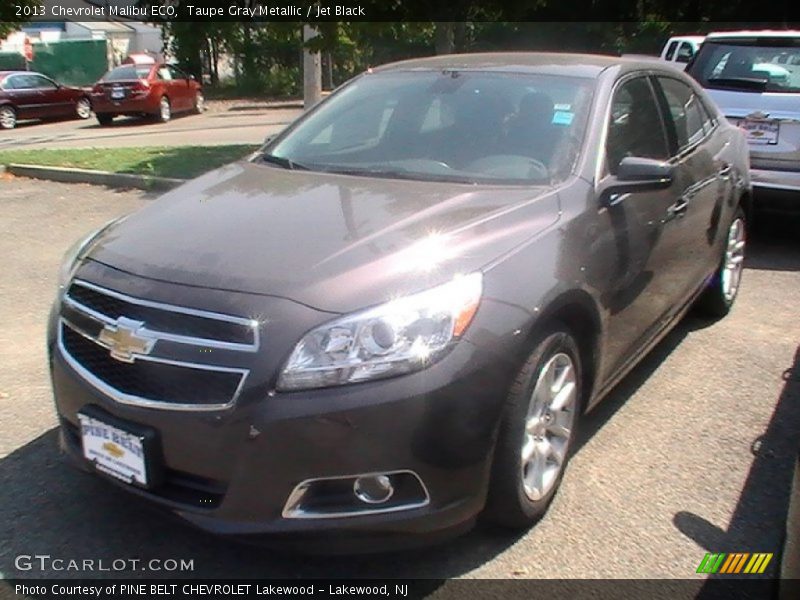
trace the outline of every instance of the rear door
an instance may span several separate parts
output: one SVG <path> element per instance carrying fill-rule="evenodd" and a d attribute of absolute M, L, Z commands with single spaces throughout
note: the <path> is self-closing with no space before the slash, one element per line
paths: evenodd
<path fill-rule="evenodd" d="M 32 80 L 30 74 L 24 73 L 11 75 L 5 79 L 5 86 L 6 92 L 12 103 L 16 106 L 18 119 L 25 119 L 40 118 L 47 115 L 42 115 L 42 106 L 41 97 Z"/>
<path fill-rule="evenodd" d="M 673 282 L 683 278 L 677 254 L 681 251 L 677 223 L 669 216 L 679 194 L 679 188 L 672 186 L 666 189 L 621 194 L 602 199 L 601 218 L 607 221 L 604 226 L 610 233 L 610 239 L 602 254 L 611 265 L 604 294 L 604 304 L 609 316 L 606 353 L 607 357 L 605 377 L 615 373 L 662 328 L 680 294 Z M 605 152 L 605 177 L 614 177 L 621 160 L 628 156 L 665 160 L 670 160 L 670 148 L 660 108 L 649 77 L 641 73 L 618 82 L 612 99 Z"/>
<path fill-rule="evenodd" d="M 653 79 L 664 111 L 675 174 L 674 187 L 679 196 L 670 218 L 675 221 L 673 226 L 680 248 L 674 259 L 678 264 L 675 270 L 675 285 L 682 299 L 687 299 L 715 267 L 719 257 L 716 250 L 723 226 L 720 220 L 724 204 L 731 192 L 730 173 L 733 167 L 726 159 L 727 144 L 723 136 L 718 135 L 718 125 L 691 86 L 675 77 L 660 74 Z"/>

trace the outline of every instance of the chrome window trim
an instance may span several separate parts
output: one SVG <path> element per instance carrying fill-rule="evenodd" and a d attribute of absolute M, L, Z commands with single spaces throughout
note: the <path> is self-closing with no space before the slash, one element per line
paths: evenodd
<path fill-rule="evenodd" d="M 249 344 L 234 342 L 227 342 L 178 334 L 173 334 L 148 328 L 145 323 L 142 332 L 155 339 L 200 346 L 251 352 L 257 352 L 260 346 L 260 330 L 256 320 L 203 310 L 183 307 L 136 298 L 78 279 L 73 279 L 68 286 L 78 285 L 105 295 L 133 304 L 186 315 L 233 323 L 249 327 L 253 332 L 253 342 Z M 114 325 L 116 320 L 88 307 L 70 297 L 68 287 L 62 299 L 73 308 L 88 315 L 104 324 Z"/>
<path fill-rule="evenodd" d="M 289 495 L 282 511 L 281 516 L 286 519 L 322 519 L 366 516 L 406 511 L 424 507 L 430 504 L 430 494 L 422 479 L 416 472 L 406 469 L 387 471 L 380 471 L 338 476 L 310 478 L 298 483 Z M 425 496 L 423 501 L 386 508 L 375 506 L 361 510 L 340 512 L 311 512 L 303 510 L 300 505 L 311 484 L 315 482 L 358 478 L 381 475 L 397 475 L 400 474 L 409 474 L 416 478 Z"/>
<path fill-rule="evenodd" d="M 62 317 L 59 321 L 57 336 L 57 344 L 60 354 L 69 365 L 75 371 L 86 381 L 101 392 L 121 404 L 165 410 L 196 411 L 209 411 L 222 410 L 232 407 L 240 395 L 250 370 L 225 367 L 221 367 L 199 363 L 175 361 L 151 356 L 135 355 L 136 360 L 142 360 L 182 367 L 221 372 L 232 372 L 241 374 L 239 383 L 230 400 L 224 403 L 210 404 L 198 404 L 176 403 L 160 401 L 125 393 L 107 384 L 84 367 L 67 351 L 63 341 L 63 328 L 68 327 L 80 335 L 104 348 L 109 348 Z"/>

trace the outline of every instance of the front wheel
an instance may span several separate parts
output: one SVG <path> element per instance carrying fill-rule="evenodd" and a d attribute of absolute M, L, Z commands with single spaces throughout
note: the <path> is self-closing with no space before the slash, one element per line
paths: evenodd
<path fill-rule="evenodd" d="M 171 117 L 171 105 L 169 100 L 166 96 L 162 96 L 160 100 L 159 108 L 159 112 L 157 116 L 159 121 L 163 123 L 170 121 Z"/>
<path fill-rule="evenodd" d="M 724 250 L 719 267 L 703 293 L 698 300 L 697 309 L 702 313 L 710 317 L 719 318 L 726 316 L 730 310 L 738 294 L 744 266 L 746 239 L 746 225 L 744 212 L 739 207 L 729 228 Z"/>
<path fill-rule="evenodd" d="M 532 352 L 518 373 L 510 390 L 496 448 L 487 503 L 484 515 L 488 520 L 498 525 L 515 528 L 526 528 L 536 522 L 545 513 L 557 490 L 570 454 L 581 409 L 582 375 L 580 356 L 576 342 L 564 327 L 553 327 L 537 338 Z"/>
<path fill-rule="evenodd" d="M 195 114 L 200 114 L 205 111 L 205 101 L 203 93 L 200 91 L 198 91 L 195 96 L 194 104 L 193 106 L 193 110 Z"/>

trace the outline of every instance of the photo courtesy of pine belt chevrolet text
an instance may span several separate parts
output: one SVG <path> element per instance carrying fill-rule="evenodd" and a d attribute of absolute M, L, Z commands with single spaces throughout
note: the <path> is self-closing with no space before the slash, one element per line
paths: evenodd
<path fill-rule="evenodd" d="M 691 308 L 715 319 L 728 314 L 740 288 L 751 199 L 747 144 L 742 130 L 730 124 L 698 83 L 670 64 L 589 55 L 516 53 L 445 56 L 396 63 L 369 70 L 344 85 L 248 158 L 194 179 L 76 243 L 65 257 L 49 325 L 48 348 L 62 450 L 72 463 L 208 532 L 279 545 L 349 551 L 429 543 L 467 531 L 479 519 L 510 528 L 529 528 L 548 510 L 575 446 L 582 419 Z"/>

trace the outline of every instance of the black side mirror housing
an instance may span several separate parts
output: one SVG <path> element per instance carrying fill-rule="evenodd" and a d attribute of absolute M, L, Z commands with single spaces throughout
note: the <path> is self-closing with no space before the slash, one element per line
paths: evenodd
<path fill-rule="evenodd" d="M 620 195 L 629 193 L 651 191 L 669 188 L 672 184 L 674 176 L 674 166 L 661 160 L 641 157 L 624 157 L 618 166 L 616 174 L 608 177 L 601 182 L 600 191 L 603 198 L 606 202 L 613 202 L 614 198 Z"/>

